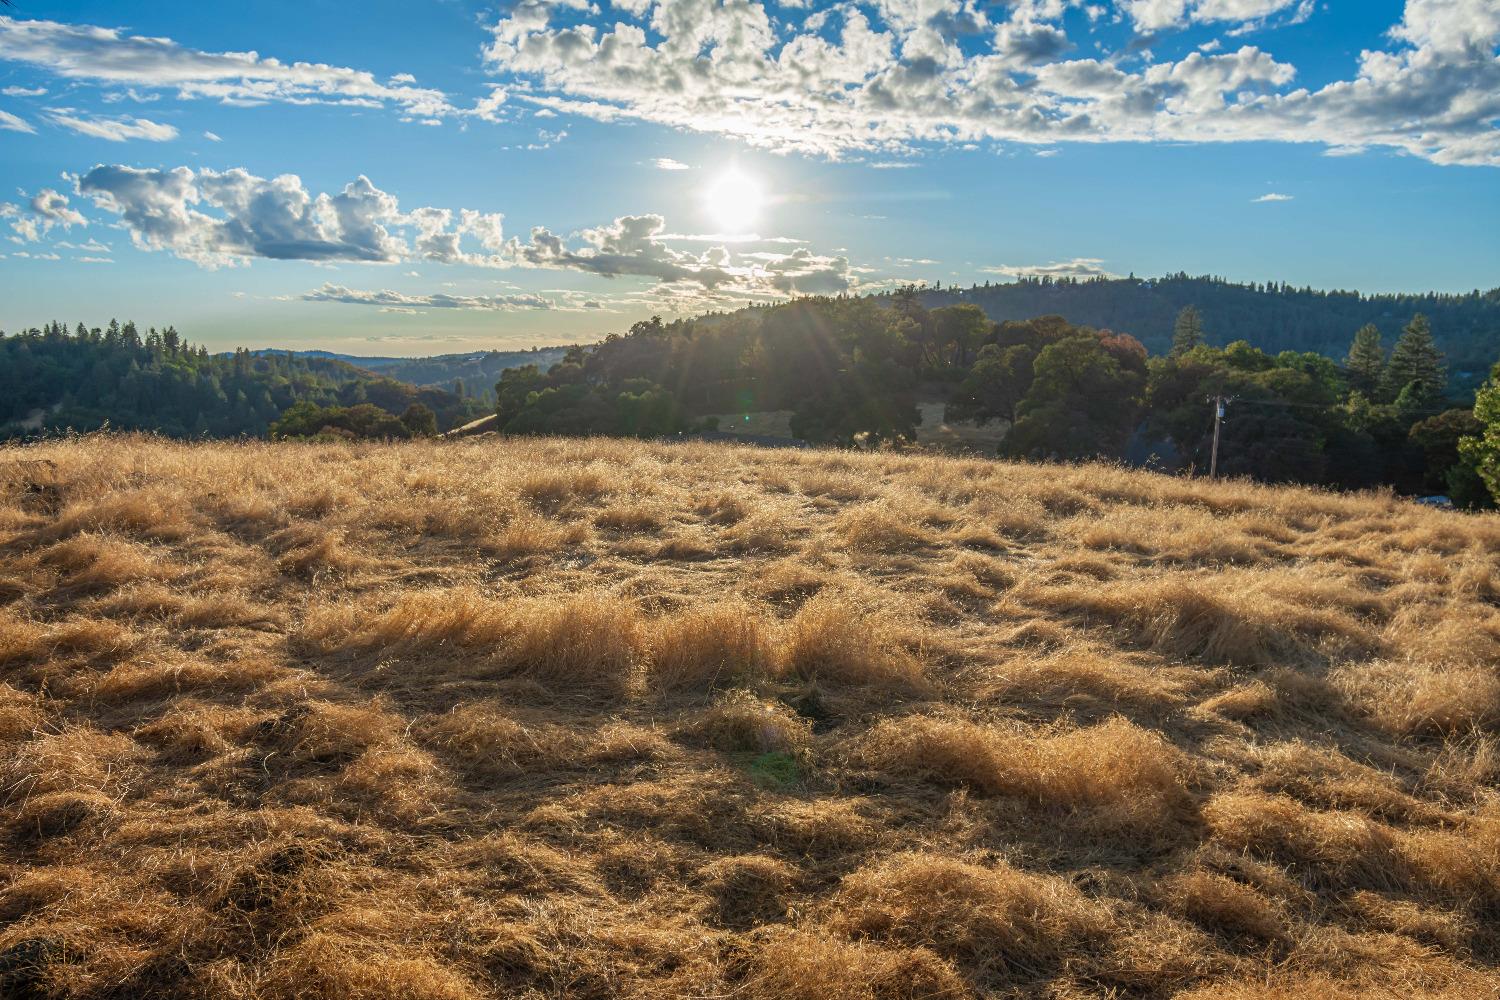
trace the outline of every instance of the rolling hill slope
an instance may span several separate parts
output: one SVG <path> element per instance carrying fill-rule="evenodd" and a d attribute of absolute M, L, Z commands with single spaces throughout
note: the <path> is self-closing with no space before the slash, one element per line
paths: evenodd
<path fill-rule="evenodd" d="M 382 445 L 178 444 L 148 438 L 93 436 L 0 451 L 0 994 L 39 997 L 413 998 L 568 997 L 917 998 L 999 996 L 1350 997 L 1495 995 L 1500 954 L 1500 518 L 1432 512 L 1386 497 L 1196 482 L 1101 466 L 1041 466 L 880 454 L 546 438 Z"/>
<path fill-rule="evenodd" d="M 507 351 L 482 351 L 421 357 L 364 356 L 335 353 L 321 350 L 285 351 L 270 348 L 251 351 L 253 355 L 291 354 L 295 357 L 338 361 L 419 387 L 452 388 L 455 380 L 462 380 L 470 393 L 492 395 L 494 384 L 502 371 L 534 364 L 544 371 L 563 359 L 569 349 L 564 347 L 539 347 L 525 350 Z"/>

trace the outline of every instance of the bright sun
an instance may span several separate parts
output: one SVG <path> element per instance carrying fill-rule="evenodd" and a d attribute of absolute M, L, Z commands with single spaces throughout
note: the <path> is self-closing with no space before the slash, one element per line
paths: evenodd
<path fill-rule="evenodd" d="M 742 234 L 751 231 L 759 219 L 766 198 L 759 180 L 732 167 L 709 184 L 702 194 L 704 207 L 720 232 L 727 234 Z"/>

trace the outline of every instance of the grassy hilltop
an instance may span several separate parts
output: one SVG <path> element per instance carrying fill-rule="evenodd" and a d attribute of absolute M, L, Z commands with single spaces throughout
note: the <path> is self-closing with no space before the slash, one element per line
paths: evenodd
<path fill-rule="evenodd" d="M 389 445 L 181 444 L 123 436 L 0 451 L 0 995 L 17 997 L 420 998 L 534 997 L 951 998 L 975 996 L 1480 997 L 1500 991 L 1500 518 L 1427 511 L 1389 497 L 1188 481 L 1103 466 L 1053 467 L 895 455 L 544 439 Z"/>

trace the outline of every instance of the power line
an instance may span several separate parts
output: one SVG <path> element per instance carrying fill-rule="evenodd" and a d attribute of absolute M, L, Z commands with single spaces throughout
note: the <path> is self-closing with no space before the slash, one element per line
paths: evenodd
<path fill-rule="evenodd" d="M 1279 407 L 1287 407 L 1324 410 L 1332 409 L 1338 406 L 1337 402 L 1326 404 L 1300 403 L 1280 400 L 1260 400 L 1235 398 L 1233 401 L 1238 405 L 1255 405 Z"/>

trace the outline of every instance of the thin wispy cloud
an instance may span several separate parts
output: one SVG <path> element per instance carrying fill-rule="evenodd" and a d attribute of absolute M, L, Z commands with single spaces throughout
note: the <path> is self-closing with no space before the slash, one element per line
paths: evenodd
<path fill-rule="evenodd" d="M 0 130 L 34 134 L 36 130 L 29 122 L 7 111 L 0 110 Z"/>
<path fill-rule="evenodd" d="M 1078 257 L 1063 261 L 1054 261 L 1044 264 L 1014 265 L 1008 264 L 985 266 L 978 268 L 981 273 L 998 275 L 1013 278 L 1027 277 L 1080 278 L 1100 277 L 1105 278 L 1119 277 L 1105 268 L 1103 259 Z"/>
<path fill-rule="evenodd" d="M 1252 203 L 1270 203 L 1285 202 L 1293 200 L 1294 196 L 1286 194 L 1271 192 L 1252 199 Z"/>
<path fill-rule="evenodd" d="M 0 60 L 23 64 L 64 79 L 89 81 L 100 85 L 172 90 L 180 97 L 216 100 L 226 104 L 321 103 L 360 107 L 391 106 L 419 118 L 456 113 L 441 91 L 416 86 L 408 74 L 383 83 L 368 71 L 313 62 L 284 62 L 252 52 L 209 52 L 185 46 L 170 39 L 132 35 L 123 29 L 0 16 Z"/>
<path fill-rule="evenodd" d="M 135 139 L 151 141 L 169 141 L 178 137 L 178 131 L 174 126 L 141 118 L 93 116 L 64 113 L 52 113 L 47 116 L 51 122 L 70 131 L 83 135 L 115 142 L 122 142 Z"/>
<path fill-rule="evenodd" d="M 526 293 L 502 295 L 480 295 L 470 296 L 441 293 L 411 295 L 390 290 L 369 291 L 353 289 L 330 283 L 326 283 L 318 289 L 304 293 L 300 298 L 306 301 L 331 302 L 412 310 L 426 308 L 489 311 L 544 310 L 555 307 L 552 302 L 538 295 Z"/>
<path fill-rule="evenodd" d="M 807 240 L 784 236 L 765 236 L 755 233 L 736 234 L 714 233 L 662 233 L 658 239 L 668 242 L 712 243 L 719 244 L 764 244 L 797 245 L 807 244 Z"/>
<path fill-rule="evenodd" d="M 653 159 L 652 163 L 658 169 L 668 171 L 684 171 L 692 169 L 689 165 L 674 159 L 665 157 Z"/>

